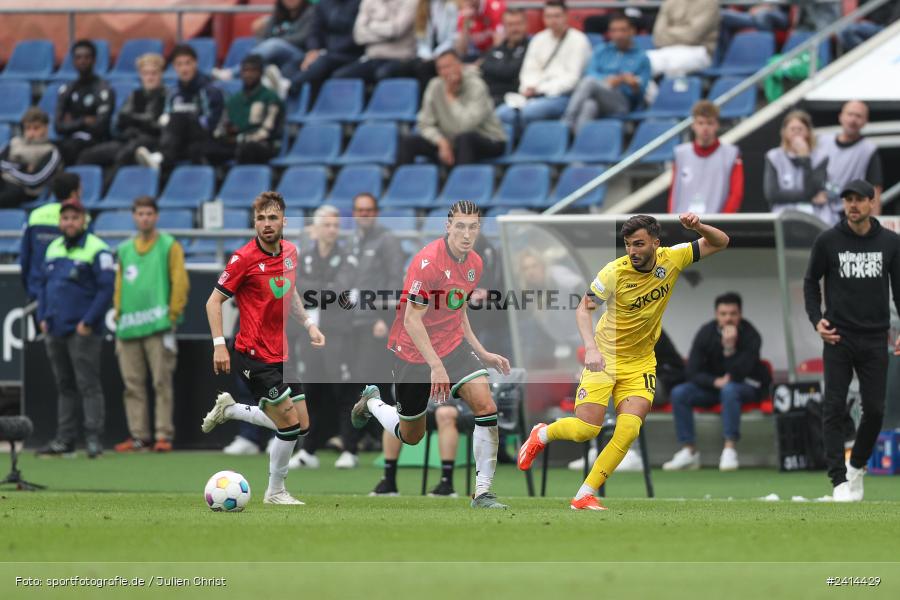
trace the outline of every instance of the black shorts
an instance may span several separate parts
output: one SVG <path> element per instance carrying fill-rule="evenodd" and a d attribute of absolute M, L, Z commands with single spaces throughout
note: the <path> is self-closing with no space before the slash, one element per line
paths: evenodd
<path fill-rule="evenodd" d="M 421 418 L 426 412 L 431 390 L 431 368 L 425 363 L 410 363 L 399 358 L 395 358 L 393 369 L 397 407 L 401 419 L 409 421 Z M 488 371 L 467 342 L 463 342 L 449 354 L 441 359 L 449 378 L 451 386 L 450 395 L 455 398 L 460 387 L 469 381 L 481 376 L 488 376 Z"/>
<path fill-rule="evenodd" d="M 256 360 L 239 351 L 233 351 L 233 368 L 237 369 L 242 379 L 247 383 L 252 395 L 259 403 L 259 407 L 263 409 L 266 404 L 277 404 L 289 398 L 294 402 L 304 401 L 304 397 L 302 385 L 292 369 L 288 368 L 286 376 L 284 363 L 264 363 Z"/>

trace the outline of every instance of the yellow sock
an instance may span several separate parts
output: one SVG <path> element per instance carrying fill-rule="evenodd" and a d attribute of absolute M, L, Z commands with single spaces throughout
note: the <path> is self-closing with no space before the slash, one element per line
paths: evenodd
<path fill-rule="evenodd" d="M 576 417 L 568 417 L 559 420 L 549 425 L 546 430 L 547 441 L 562 440 L 567 440 L 577 442 L 586 442 L 598 436 L 602 427 L 590 424 Z"/>
<path fill-rule="evenodd" d="M 602 486 L 621 462 L 632 443 L 638 437 L 642 423 L 641 419 L 634 415 L 625 413 L 617 416 L 617 421 L 612 438 L 597 458 L 585 482 L 586 485 L 595 490 Z"/>

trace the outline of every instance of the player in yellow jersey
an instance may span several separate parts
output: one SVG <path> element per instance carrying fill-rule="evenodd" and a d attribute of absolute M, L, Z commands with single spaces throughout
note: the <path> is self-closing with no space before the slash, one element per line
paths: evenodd
<path fill-rule="evenodd" d="M 638 435 L 654 398 L 656 384 L 654 347 L 661 333 L 661 319 L 680 273 L 692 263 L 727 248 L 729 237 L 719 229 L 702 223 L 696 214 L 686 213 L 679 216 L 683 226 L 700 234 L 701 239 L 670 247 L 661 247 L 659 237 L 661 229 L 655 218 L 645 215 L 632 216 L 621 227 L 627 255 L 609 263 L 601 269 L 576 310 L 576 322 L 585 346 L 585 365 L 576 395 L 575 416 L 561 419 L 549 425 L 538 423 L 518 453 L 518 467 L 523 470 L 529 469 L 536 456 L 553 440 L 587 441 L 599 435 L 610 396 L 618 417 L 612 438 L 597 458 L 591 471 L 570 505 L 574 510 L 605 510 L 596 497 L 599 488 L 613 473 Z M 592 311 L 603 303 L 608 307 L 594 329 Z"/>

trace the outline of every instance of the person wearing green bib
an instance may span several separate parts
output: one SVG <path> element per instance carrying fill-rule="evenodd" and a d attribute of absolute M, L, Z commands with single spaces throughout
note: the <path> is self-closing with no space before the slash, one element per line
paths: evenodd
<path fill-rule="evenodd" d="M 138 234 L 118 246 L 118 267 L 115 280 L 114 305 L 116 317 L 116 352 L 123 381 L 125 385 L 124 402 L 130 437 L 115 446 L 116 452 L 131 452 L 151 449 L 157 452 L 171 451 L 174 434 L 173 415 L 173 376 L 176 364 L 176 350 L 175 329 L 182 319 L 187 300 L 189 285 L 182 246 L 171 235 L 157 230 L 158 208 L 153 197 L 141 196 L 134 201 L 132 211 Z M 148 416 L 148 399 L 146 389 L 148 364 L 155 396 L 155 431 L 151 431 Z"/>

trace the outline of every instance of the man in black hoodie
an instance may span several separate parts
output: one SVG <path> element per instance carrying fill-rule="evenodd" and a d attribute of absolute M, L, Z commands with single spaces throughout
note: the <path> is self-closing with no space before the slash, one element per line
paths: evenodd
<path fill-rule="evenodd" d="M 814 242 L 804 283 L 805 306 L 809 319 L 825 343 L 823 352 L 825 384 L 823 423 L 828 474 L 834 487 L 833 501 L 849 502 L 862 500 L 864 470 L 881 429 L 884 411 L 888 360 L 889 299 L 892 291 L 895 304 L 900 311 L 900 237 L 884 228 L 871 215 L 876 205 L 874 186 L 863 180 L 853 180 L 840 192 L 846 217 L 831 229 L 820 234 Z M 862 416 L 848 465 L 844 464 L 843 443 L 847 393 L 855 369 L 859 380 L 862 405 Z M 823 316 L 820 282 L 824 275 L 825 311 Z M 900 355 L 900 336 L 894 345 L 894 355 Z"/>

